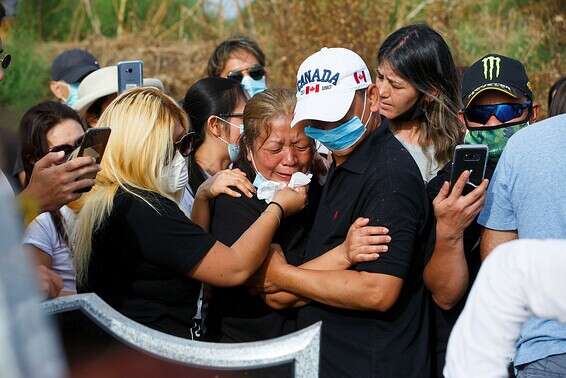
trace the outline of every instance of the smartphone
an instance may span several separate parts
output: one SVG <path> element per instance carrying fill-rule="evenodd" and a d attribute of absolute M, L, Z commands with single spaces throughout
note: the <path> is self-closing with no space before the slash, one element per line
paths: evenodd
<path fill-rule="evenodd" d="M 96 161 L 97 164 L 100 164 L 109 138 L 112 130 L 109 128 L 99 127 L 101 128 L 92 128 L 87 130 L 83 136 L 79 146 L 68 156 L 67 160 L 71 160 L 78 157 L 87 156 L 93 157 Z M 87 178 L 94 179 L 96 176 L 96 172 L 79 177 L 77 180 Z M 90 188 L 86 188 L 78 192 L 86 192 L 90 190 Z"/>
<path fill-rule="evenodd" d="M 471 171 L 468 184 L 475 188 L 480 185 L 484 178 L 488 154 L 488 146 L 484 144 L 462 144 L 456 146 L 454 153 L 452 164 L 452 170 L 450 184 L 451 189 L 464 171 L 467 170 Z"/>
<path fill-rule="evenodd" d="M 122 61 L 117 64 L 118 74 L 118 93 L 121 93 L 129 89 L 143 86 L 143 61 L 139 60 L 135 60 L 131 61 Z"/>

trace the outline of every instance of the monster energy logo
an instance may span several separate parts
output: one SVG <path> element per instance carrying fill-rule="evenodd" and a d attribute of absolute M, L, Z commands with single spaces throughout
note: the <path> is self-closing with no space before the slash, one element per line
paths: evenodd
<path fill-rule="evenodd" d="M 488 72 L 489 74 L 489 80 L 493 80 L 493 73 L 494 67 L 495 65 L 496 71 L 495 77 L 497 78 L 499 76 L 500 70 L 500 64 L 501 58 L 492 56 L 489 56 L 483 59 L 482 59 L 484 70 L 484 76 L 487 81 L 488 77 Z"/>

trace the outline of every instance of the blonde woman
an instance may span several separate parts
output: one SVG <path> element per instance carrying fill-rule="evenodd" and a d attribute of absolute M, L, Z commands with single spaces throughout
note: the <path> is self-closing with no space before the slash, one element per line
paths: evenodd
<path fill-rule="evenodd" d="M 273 201 L 252 226 L 230 247 L 223 245 L 186 217 L 176 203 L 186 184 L 188 175 L 185 157 L 190 153 L 191 136 L 186 115 L 171 98 L 154 88 L 138 88 L 126 92 L 113 101 L 102 115 L 99 124 L 111 126 L 112 132 L 94 188 L 88 194 L 78 217 L 75 238 L 75 262 L 79 292 L 94 292 L 127 317 L 158 330 L 181 337 L 192 338 L 190 330 L 202 281 L 219 286 L 241 285 L 260 265 L 270 249 L 269 244 L 283 216 L 293 214 L 304 207 L 306 195 L 290 189 L 279 191 Z M 197 193 L 197 198 L 209 198 L 229 189 L 218 182 L 234 186 L 246 194 L 251 190 L 242 172 L 232 171 L 218 174 L 206 181 Z"/>

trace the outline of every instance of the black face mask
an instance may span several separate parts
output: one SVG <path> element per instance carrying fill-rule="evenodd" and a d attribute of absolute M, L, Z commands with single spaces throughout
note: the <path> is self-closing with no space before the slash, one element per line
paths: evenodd
<path fill-rule="evenodd" d="M 412 107 L 405 112 L 394 118 L 393 121 L 400 123 L 412 121 L 423 117 L 425 114 L 423 110 L 423 95 L 419 93 L 419 97 Z"/>

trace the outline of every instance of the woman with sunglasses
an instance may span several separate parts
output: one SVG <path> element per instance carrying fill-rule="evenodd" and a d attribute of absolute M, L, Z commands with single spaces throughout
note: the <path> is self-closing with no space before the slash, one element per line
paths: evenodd
<path fill-rule="evenodd" d="M 233 80 L 241 84 L 248 96 L 250 98 L 266 89 L 265 55 L 257 43 L 247 37 L 242 36 L 238 36 L 226 40 L 218 45 L 209 59 L 207 70 L 209 77 L 221 77 Z"/>
<path fill-rule="evenodd" d="M 436 239 L 435 248 L 425 268 L 424 281 L 431 293 L 435 303 L 434 310 L 436 327 L 436 374 L 441 377 L 444 364 L 446 348 L 450 332 L 462 310 L 469 290 L 481 265 L 480 254 L 480 237 L 483 229 L 477 222 L 477 216 L 484 204 L 487 186 L 487 180 L 475 189 L 466 183 L 470 174 L 465 172 L 450 191 L 451 162 L 439 171 L 438 175 L 430 181 L 427 187 L 430 198 L 433 202 L 436 218 Z M 491 178 L 508 139 L 517 131 L 535 121 L 539 106 L 533 103 L 533 96 L 528 84 L 528 79 L 525 68 L 519 61 L 495 54 L 490 54 L 477 61 L 464 72 L 462 86 L 462 99 L 465 107 L 459 114 L 460 121 L 468 128 L 463 143 L 470 144 L 488 144 L 489 156 L 485 173 L 486 180 Z M 491 61 L 494 64 L 493 77 L 489 75 Z M 499 65 L 499 75 L 497 75 L 497 65 Z"/>
<path fill-rule="evenodd" d="M 85 128 L 78 114 L 65 104 L 51 101 L 47 101 L 30 108 L 23 116 L 20 125 L 20 134 L 22 146 L 22 156 L 27 186 L 33 170 L 34 164 L 49 152 L 64 151 L 66 155 L 74 150 L 78 140 L 84 135 Z M 28 226 L 24 235 L 23 243 L 33 256 L 33 260 L 58 274 L 63 280 L 63 293 L 76 293 L 75 280 L 75 270 L 72 263 L 72 256 L 69 246 L 69 239 L 74 217 L 74 213 L 69 206 L 63 206 L 61 209 L 40 214 Z"/>
<path fill-rule="evenodd" d="M 236 82 L 218 77 L 201 79 L 193 85 L 187 92 L 183 101 L 183 107 L 188 116 L 194 132 L 187 137 L 192 144 L 192 151 L 188 158 L 189 174 L 189 181 L 180 204 L 181 209 L 189 216 L 191 211 L 197 189 L 208 178 L 222 170 L 228 169 L 237 158 L 239 153 L 238 141 L 243 130 L 243 112 L 247 99 L 240 85 Z"/>
<path fill-rule="evenodd" d="M 279 191 L 271 204 L 245 233 L 230 247 L 221 243 L 186 217 L 176 203 L 188 180 L 188 172 L 185 158 L 190 152 L 184 138 L 189 130 L 189 123 L 185 113 L 172 98 L 155 88 L 137 88 L 125 92 L 112 102 L 101 116 L 100 125 L 110 125 L 112 130 L 94 187 L 85 197 L 77 219 L 73 245 L 79 292 L 94 292 L 124 315 L 147 326 L 179 337 L 198 338 L 197 334 L 192 333 L 201 283 L 207 283 L 219 286 L 241 285 L 256 271 L 268 253 L 271 239 L 283 216 L 292 215 L 304 207 L 306 195 L 289 189 Z M 216 174 L 199 188 L 199 196 L 209 199 L 226 189 L 214 184 L 221 174 Z M 243 174 L 236 174 L 228 184 L 243 192 L 250 191 L 250 185 L 243 180 Z"/>

